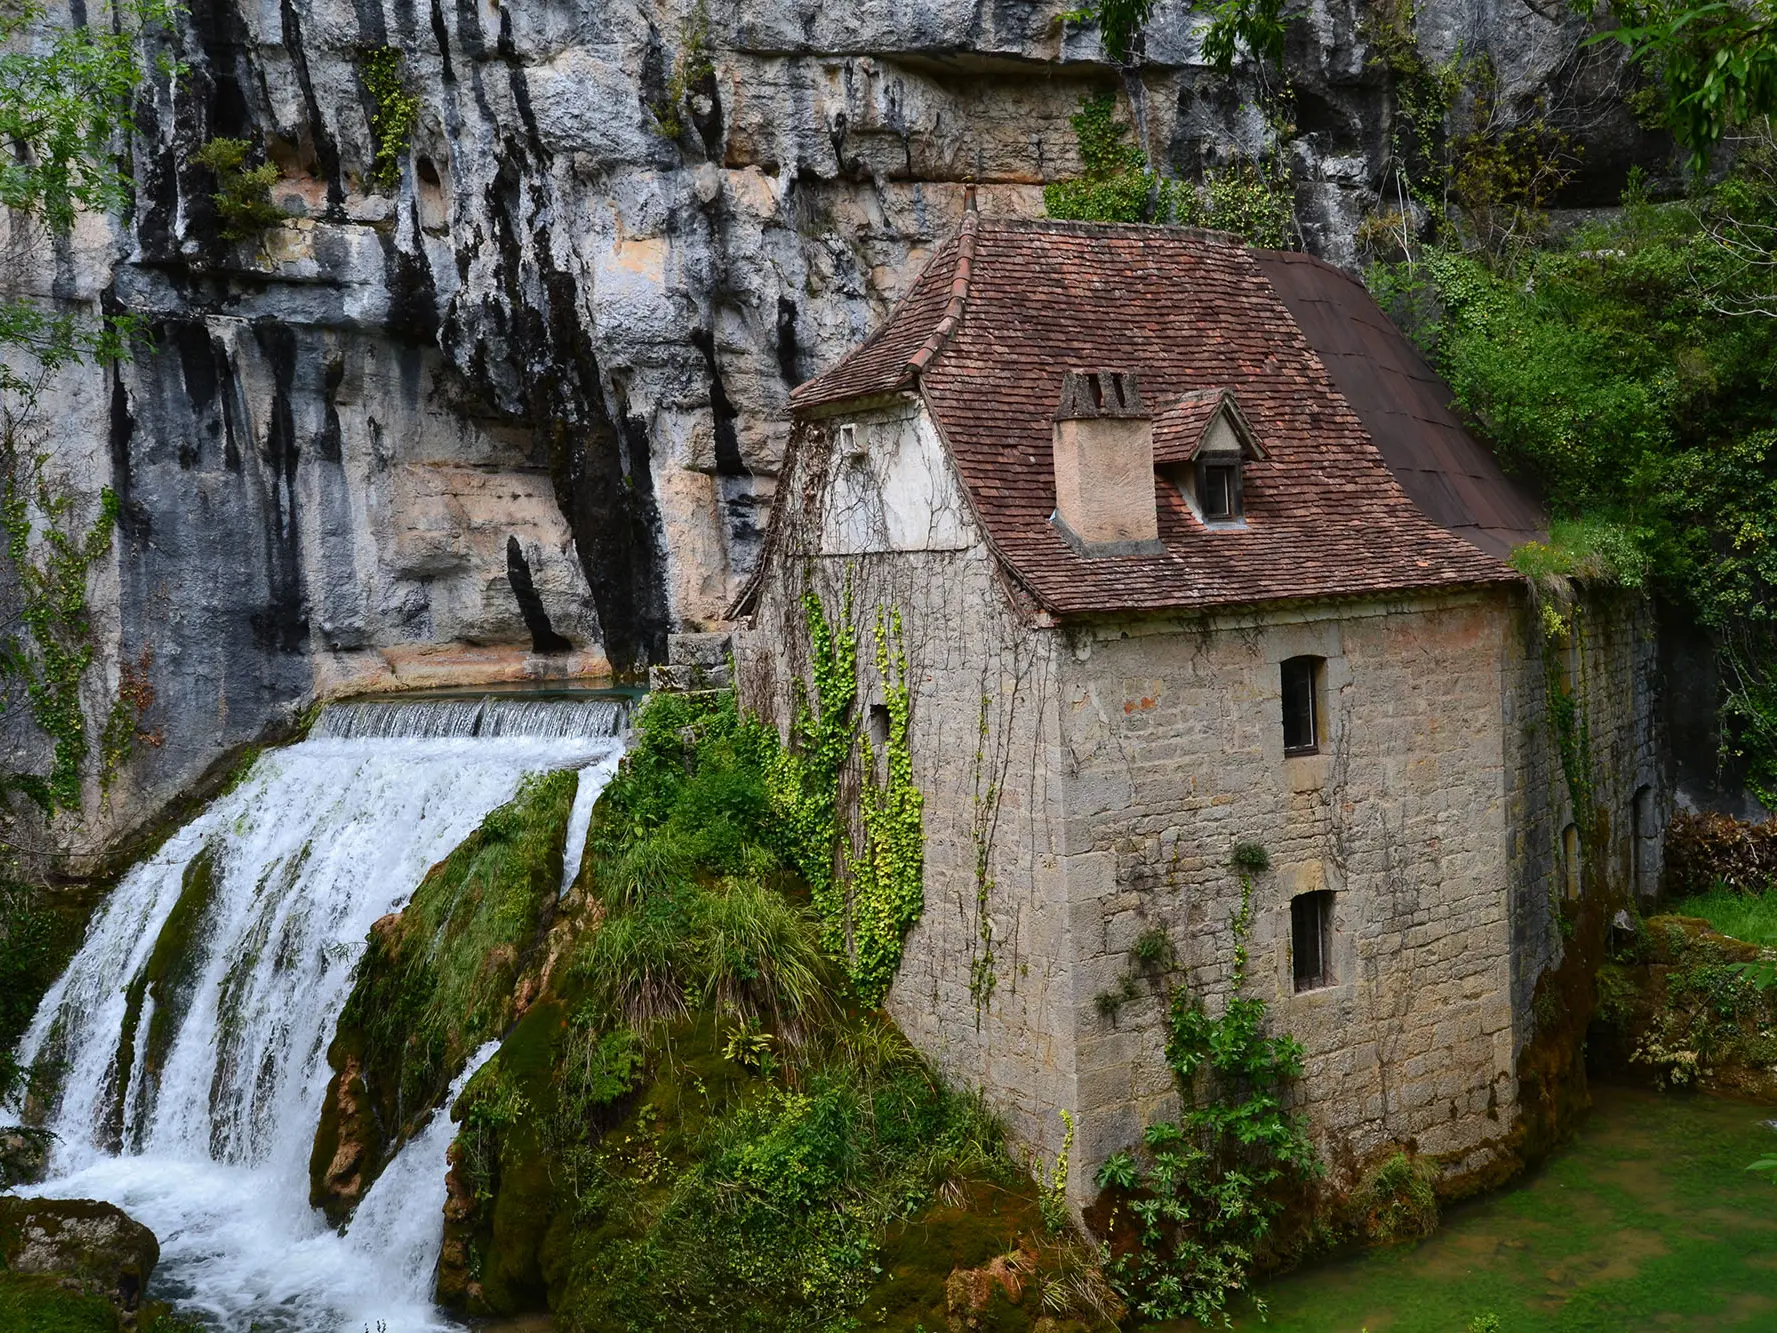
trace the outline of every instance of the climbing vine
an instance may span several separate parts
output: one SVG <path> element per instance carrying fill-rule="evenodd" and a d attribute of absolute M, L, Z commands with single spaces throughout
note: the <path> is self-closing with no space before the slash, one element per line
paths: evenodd
<path fill-rule="evenodd" d="M 990 864 L 993 828 L 997 820 L 1000 786 L 986 771 L 989 696 L 983 694 L 981 701 L 973 775 L 971 835 L 975 899 L 975 939 L 971 948 L 970 995 L 975 1006 L 978 1026 L 997 986 L 995 941 L 989 903 L 994 884 Z"/>
<path fill-rule="evenodd" d="M 99 512 L 88 526 L 76 521 L 74 499 L 47 482 L 42 457 L 22 458 L 10 433 L 0 445 L 0 525 L 15 578 L 19 622 L 26 635 L 0 637 L 0 674 L 21 682 L 30 714 L 54 744 L 48 775 L 21 773 L 0 775 L 0 783 L 30 798 L 45 814 L 80 808 L 82 773 L 88 749 L 80 686 L 96 654 L 87 592 L 90 568 L 109 551 L 119 508 L 117 497 L 108 487 L 101 491 Z"/>
<path fill-rule="evenodd" d="M 879 1005 L 898 971 L 905 933 L 923 912 L 923 796 L 914 782 L 909 737 L 911 695 L 900 611 L 876 612 L 875 660 L 882 683 L 888 724 L 882 747 L 883 780 L 877 783 L 878 754 L 870 739 L 859 734 L 857 714 L 857 645 L 852 584 L 848 573 L 837 617 L 831 616 L 812 590 L 801 599 L 809 644 L 810 682 L 796 681 L 792 742 L 773 761 L 768 783 L 787 855 L 806 881 L 827 952 L 846 961 L 853 985 L 865 1004 Z M 860 751 L 862 775 L 858 787 L 859 847 L 851 850 L 842 811 L 841 786 L 854 751 Z"/>
<path fill-rule="evenodd" d="M 1242 890 L 1232 929 L 1234 944 L 1231 989 L 1222 1014 L 1211 1017 L 1201 998 L 1179 987 L 1171 995 L 1166 1054 L 1188 1109 L 1182 1119 L 1150 1125 L 1140 1153 L 1117 1152 L 1101 1166 L 1096 1182 L 1119 1196 L 1111 1226 L 1127 1228 L 1129 1244 L 1107 1267 L 1107 1276 L 1135 1313 L 1153 1321 L 1190 1317 L 1207 1324 L 1225 1322 L 1229 1299 L 1248 1287 L 1253 1267 L 1289 1192 L 1320 1172 L 1303 1119 L 1283 1109 L 1283 1090 L 1302 1073 L 1304 1049 L 1291 1035 L 1266 1036 L 1267 1005 L 1245 992 L 1254 876 L 1270 864 L 1263 848 L 1249 843 L 1236 847 L 1233 859 Z"/>
<path fill-rule="evenodd" d="M 903 937 L 923 911 L 923 797 L 913 780 L 908 733 L 911 701 L 900 611 L 885 616 L 879 609 L 875 626 L 876 659 L 888 718 L 884 781 L 879 788 L 874 782 L 875 755 L 868 737 L 862 739 L 865 779 L 860 788 L 860 814 L 864 847 L 850 865 L 853 981 L 866 1003 L 879 1004 L 900 966 Z"/>
<path fill-rule="evenodd" d="M 848 578 L 836 626 L 829 620 L 818 596 L 811 591 L 801 599 L 810 646 L 811 689 L 797 680 L 792 745 L 780 753 L 769 777 L 773 804 L 784 824 L 789 855 L 810 888 L 812 904 L 822 923 L 823 945 L 836 956 L 847 951 L 843 889 L 835 869 L 841 833 L 839 822 L 839 781 L 855 740 L 856 635 L 852 620 L 853 594 Z"/>
<path fill-rule="evenodd" d="M 399 182 L 401 157 L 405 153 L 418 117 L 419 103 L 405 82 L 402 52 L 392 47 L 384 46 L 362 51 L 357 59 L 360 76 L 374 103 L 370 121 L 374 150 L 371 179 L 380 185 L 393 187 Z"/>

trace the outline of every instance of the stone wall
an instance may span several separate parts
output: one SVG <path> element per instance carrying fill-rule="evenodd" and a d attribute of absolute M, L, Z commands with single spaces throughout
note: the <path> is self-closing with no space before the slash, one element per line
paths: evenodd
<path fill-rule="evenodd" d="M 1077 633 L 1061 690 L 1068 778 L 1065 866 L 1076 955 L 1081 1174 L 1138 1139 L 1145 1124 L 1176 1110 L 1175 1082 L 1163 1059 L 1164 985 L 1153 985 L 1109 1018 L 1092 1001 L 1135 965 L 1129 950 L 1144 929 L 1165 929 L 1180 964 L 1175 978 L 1218 1005 L 1228 986 L 1241 884 L 1230 857 L 1242 841 L 1264 846 L 1272 868 L 1255 876 L 1248 988 L 1270 1003 L 1274 1030 L 1292 1032 L 1308 1049 L 1298 1102 L 1338 1179 L 1387 1144 L 1411 1143 L 1458 1169 L 1509 1131 L 1515 1108 L 1506 755 L 1501 703 L 1514 679 L 1517 652 L 1505 593 L 1258 613 L 1193 625 L 1116 626 Z M 1290 899 L 1321 888 L 1334 891 L 1333 985 L 1295 994 L 1290 956 Z M 1300 654 L 1324 658 L 1324 740 L 1315 756 L 1284 756 L 1280 662 Z"/>
<path fill-rule="evenodd" d="M 778 507 L 758 605 L 735 649 L 742 701 L 789 731 L 796 679 L 808 682 L 808 629 L 800 597 L 811 590 L 834 619 L 850 595 L 860 660 L 857 717 L 863 730 L 883 696 L 873 641 L 878 613 L 900 612 L 911 687 L 910 742 L 914 779 L 924 797 L 925 901 L 923 916 L 910 933 L 887 1007 L 908 1037 L 953 1081 L 983 1090 L 1019 1143 L 1052 1159 L 1065 1131 L 1056 1110 L 1072 1106 L 1075 991 L 1054 816 L 1061 759 L 1055 710 L 1056 639 L 1022 626 L 922 412 L 910 403 L 843 418 L 866 436 L 886 477 L 916 479 L 915 494 L 930 495 L 933 462 L 956 507 L 928 538 L 870 542 L 869 531 L 908 533 L 907 527 L 875 520 L 897 510 L 897 488 L 876 493 L 887 505 L 843 502 L 863 493 L 837 443 L 838 420 L 805 427 L 797 462 L 778 493 L 800 501 Z M 858 759 L 855 754 L 841 796 L 854 817 Z"/>
<path fill-rule="evenodd" d="M 1514 686 L 1506 697 L 1507 794 L 1512 866 L 1512 993 L 1523 1131 L 1514 1150 L 1534 1160 L 1561 1138 L 1587 1102 L 1584 1042 L 1595 999 L 1593 981 L 1615 913 L 1648 904 L 1658 889 L 1665 829 L 1675 792 L 1665 745 L 1659 634 L 1654 609 L 1646 599 L 1627 592 L 1581 592 L 1557 587 L 1538 594 L 1573 625 L 1573 632 L 1551 638 L 1540 603 L 1519 602 L 1510 634 L 1517 651 Z M 1573 697 L 1575 726 L 1566 764 L 1549 701 L 1551 687 Z M 1576 815 L 1571 766 L 1591 815 Z"/>

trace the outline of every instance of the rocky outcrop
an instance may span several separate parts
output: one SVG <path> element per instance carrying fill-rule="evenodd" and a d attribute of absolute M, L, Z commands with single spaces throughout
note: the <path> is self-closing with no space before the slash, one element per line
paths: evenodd
<path fill-rule="evenodd" d="M 134 210 L 47 250 L 17 235 L 0 286 L 140 314 L 144 333 L 126 364 L 58 379 L 41 418 L 56 466 L 90 497 L 109 483 L 124 502 L 113 567 L 100 596 L 111 684 L 122 661 L 150 661 L 160 748 L 142 750 L 103 808 L 100 828 L 132 823 L 225 752 L 320 694 L 485 680 L 566 677 L 658 661 L 669 629 L 707 629 L 753 566 L 785 438 L 787 390 L 869 333 L 957 219 L 964 182 L 979 182 L 985 211 L 1038 212 L 1042 183 L 1080 168 L 1069 117 L 1090 90 L 1121 87 L 1154 162 L 1179 175 L 1264 150 L 1275 137 L 1244 78 L 1223 79 L 1201 64 L 1197 18 L 1181 3 L 1159 5 L 1138 68 L 1119 72 L 1058 0 L 876 4 L 565 0 L 505 6 L 382 0 L 202 0 L 185 8 L 170 48 L 186 72 L 150 80 L 137 101 Z M 1607 202 L 1647 146 L 1613 94 L 1617 65 L 1564 15 L 1431 0 L 1414 10 L 1337 1 L 1298 14 L 1286 62 L 1296 107 L 1285 141 L 1303 243 L 1347 263 L 1361 219 L 1390 198 L 1395 104 L 1377 33 L 1411 22 L 1427 58 L 1488 58 L 1504 113 L 1561 117 L 1587 145 L 1573 202 Z M 199 147 L 218 135 L 252 140 L 281 170 L 272 197 L 290 216 L 255 241 L 224 241 Z M 379 173 L 366 54 L 393 49 L 417 109 L 393 178 Z"/>
<path fill-rule="evenodd" d="M 110 1300 L 130 1326 L 160 1253 L 154 1234 L 112 1204 L 89 1200 L 31 1199 L 6 1196 L 0 1200 L 0 1267 L 19 1276 L 48 1278 L 69 1290 Z"/>

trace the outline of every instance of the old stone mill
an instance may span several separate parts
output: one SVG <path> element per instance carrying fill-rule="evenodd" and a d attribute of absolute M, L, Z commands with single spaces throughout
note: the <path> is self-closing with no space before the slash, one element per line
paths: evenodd
<path fill-rule="evenodd" d="M 116 73 L 88 176 L 40 177 L 59 158 L 20 129 L 0 311 L 57 310 L 63 321 L 0 323 L 7 579 L 0 587 L 0 1042 L 0 1328 L 392 1333 L 439 1329 L 1096 1329 L 1257 1317 L 1272 1274 L 1434 1234 L 1442 1206 L 1498 1190 L 1568 1149 L 1602 1080 L 1777 1098 L 1776 942 L 1670 901 L 1758 902 L 1777 874 L 1761 746 L 1765 590 L 1742 514 L 1702 537 L 1732 613 L 1685 604 L 1660 522 L 1562 471 L 1623 397 L 1585 397 L 1553 461 L 1525 445 L 1562 390 L 1486 397 L 1529 321 L 1528 251 L 1563 256 L 1538 282 L 1580 282 L 1677 233 L 1675 147 L 1629 116 L 1494 127 L 1574 85 L 1593 15 L 1484 22 L 1440 2 L 1282 19 L 1276 53 L 1182 5 L 964 6 L 336 6 L 293 0 L 280 9 L 119 3 L 107 38 L 84 7 L 0 16 L 0 49 L 44 89 L 73 56 Z M 1473 202 L 1474 159 L 1446 162 L 1443 222 L 1404 163 L 1484 137 L 1559 165 L 1550 197 Z M 1448 134 L 1413 120 L 1438 87 Z"/>

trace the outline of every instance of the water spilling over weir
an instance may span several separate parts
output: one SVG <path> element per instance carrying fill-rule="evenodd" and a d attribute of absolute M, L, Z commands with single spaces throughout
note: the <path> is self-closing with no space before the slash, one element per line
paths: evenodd
<path fill-rule="evenodd" d="M 46 996 L 18 1054 L 55 1070 L 43 1123 L 56 1134 L 51 1178 L 31 1193 L 112 1200 L 156 1232 L 163 1252 L 150 1292 L 223 1330 L 358 1330 L 384 1323 L 390 1333 L 448 1326 L 429 1301 L 442 1228 L 449 1117 L 436 1112 L 371 1187 L 342 1235 L 309 1206 L 309 1156 L 329 1072 L 325 1056 L 373 921 L 401 907 L 425 875 L 535 772 L 572 768 L 581 774 L 563 852 L 576 865 L 593 803 L 621 756 L 624 705 L 610 700 L 489 699 L 362 703 L 329 708 L 304 742 L 262 755 L 244 779 L 123 878 L 95 917 L 77 957 Z M 490 1046 L 458 1076 L 453 1098 Z"/>

